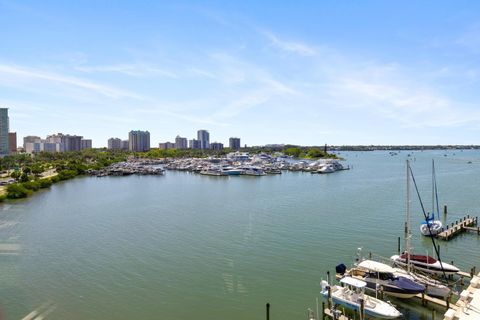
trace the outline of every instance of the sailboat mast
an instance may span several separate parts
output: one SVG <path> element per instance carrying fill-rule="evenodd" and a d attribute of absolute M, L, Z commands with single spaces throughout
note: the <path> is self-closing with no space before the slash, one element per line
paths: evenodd
<path fill-rule="evenodd" d="M 410 258 L 411 242 L 411 238 L 410 211 L 410 206 L 411 202 L 410 197 L 410 167 L 409 160 L 407 160 L 406 163 L 407 174 L 406 177 L 407 178 L 406 185 L 406 211 L 405 234 L 405 250 L 407 266 L 407 271 L 410 272 Z"/>
<path fill-rule="evenodd" d="M 435 174 L 434 161 L 432 158 L 432 215 L 435 216 L 435 196 L 434 192 L 435 188 Z"/>

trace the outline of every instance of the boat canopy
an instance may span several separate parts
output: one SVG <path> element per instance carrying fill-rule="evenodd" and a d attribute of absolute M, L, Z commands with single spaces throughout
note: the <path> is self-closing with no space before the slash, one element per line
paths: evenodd
<path fill-rule="evenodd" d="M 415 255 L 411 254 L 409 257 L 411 261 L 415 261 L 417 262 L 429 264 L 433 264 L 437 262 L 437 260 L 430 256 L 422 255 Z M 402 259 L 407 259 L 407 255 L 405 253 L 401 253 L 403 254 L 399 257 Z"/>
<path fill-rule="evenodd" d="M 386 264 L 370 260 L 364 260 L 358 264 L 358 267 L 369 270 L 370 271 L 385 273 L 394 273 L 395 271 L 393 268 Z"/>
<path fill-rule="evenodd" d="M 365 287 L 367 284 L 367 283 L 361 280 L 350 277 L 344 277 L 339 281 L 342 283 L 356 287 L 361 288 Z"/>

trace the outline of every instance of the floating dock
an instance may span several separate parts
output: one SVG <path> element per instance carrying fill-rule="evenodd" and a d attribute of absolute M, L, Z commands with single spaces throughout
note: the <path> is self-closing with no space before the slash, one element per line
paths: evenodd
<path fill-rule="evenodd" d="M 455 303 L 456 309 L 451 308 L 446 312 L 444 316 L 444 320 L 476 320 L 480 319 L 480 273 L 471 279 L 470 285 L 467 289 L 462 291 L 459 300 Z"/>
<path fill-rule="evenodd" d="M 468 231 L 477 231 L 480 235 L 480 228 L 473 228 L 473 226 L 477 225 L 478 217 L 471 217 L 468 215 L 458 220 L 454 222 L 456 223 L 451 223 L 451 225 L 447 225 L 436 237 L 442 240 L 448 241 L 457 235 L 463 232 Z"/>

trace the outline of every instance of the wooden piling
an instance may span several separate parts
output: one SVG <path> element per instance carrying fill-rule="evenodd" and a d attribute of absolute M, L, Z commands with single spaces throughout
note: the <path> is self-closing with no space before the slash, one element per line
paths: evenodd
<path fill-rule="evenodd" d="M 364 299 L 360 299 L 360 319 L 363 320 L 364 320 L 364 314 L 365 316 L 364 309 Z"/>
<path fill-rule="evenodd" d="M 331 288 L 332 287 L 328 286 L 328 299 L 327 303 L 328 309 L 331 309 Z"/>
<path fill-rule="evenodd" d="M 401 248 L 400 247 L 401 243 L 401 239 L 402 238 L 398 237 L 397 246 L 397 251 L 400 256 L 400 252 Z"/>
<path fill-rule="evenodd" d="M 446 217 L 447 214 L 447 205 L 444 205 L 444 212 L 443 212 Z"/>
<path fill-rule="evenodd" d="M 270 318 L 270 304 L 268 303 L 266 303 L 266 320 L 269 320 Z"/>

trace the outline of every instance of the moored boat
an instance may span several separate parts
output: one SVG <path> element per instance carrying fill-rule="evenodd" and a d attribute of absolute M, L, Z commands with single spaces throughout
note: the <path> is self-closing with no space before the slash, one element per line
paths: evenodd
<path fill-rule="evenodd" d="M 413 297 L 416 295 L 425 291 L 425 286 L 417 283 L 415 281 L 403 276 L 396 276 L 393 268 L 386 264 L 371 260 L 364 260 L 358 263 L 356 267 L 349 270 L 349 275 L 355 277 L 359 277 L 367 283 L 367 288 L 371 290 L 377 290 L 377 288 L 381 287 L 383 292 L 388 295 L 404 299 Z"/>
<path fill-rule="evenodd" d="M 321 282 L 321 294 L 325 297 L 331 297 L 333 303 L 347 307 L 356 310 L 360 310 L 361 299 L 364 303 L 364 310 L 365 314 L 374 317 L 385 319 L 396 319 L 402 315 L 392 304 L 364 294 L 364 289 L 367 285 L 367 283 L 361 280 L 350 277 L 345 277 L 340 280 L 344 287 L 336 285 L 330 286 L 327 281 L 323 280 Z"/>
<path fill-rule="evenodd" d="M 395 264 L 405 267 L 410 263 L 410 266 L 420 271 L 432 274 L 436 274 L 441 275 L 444 273 L 447 275 L 452 275 L 458 273 L 460 270 L 456 267 L 450 264 L 443 262 L 439 261 L 432 257 L 427 255 L 417 255 L 405 253 L 400 254 L 402 255 L 393 255 L 391 258 Z"/>

